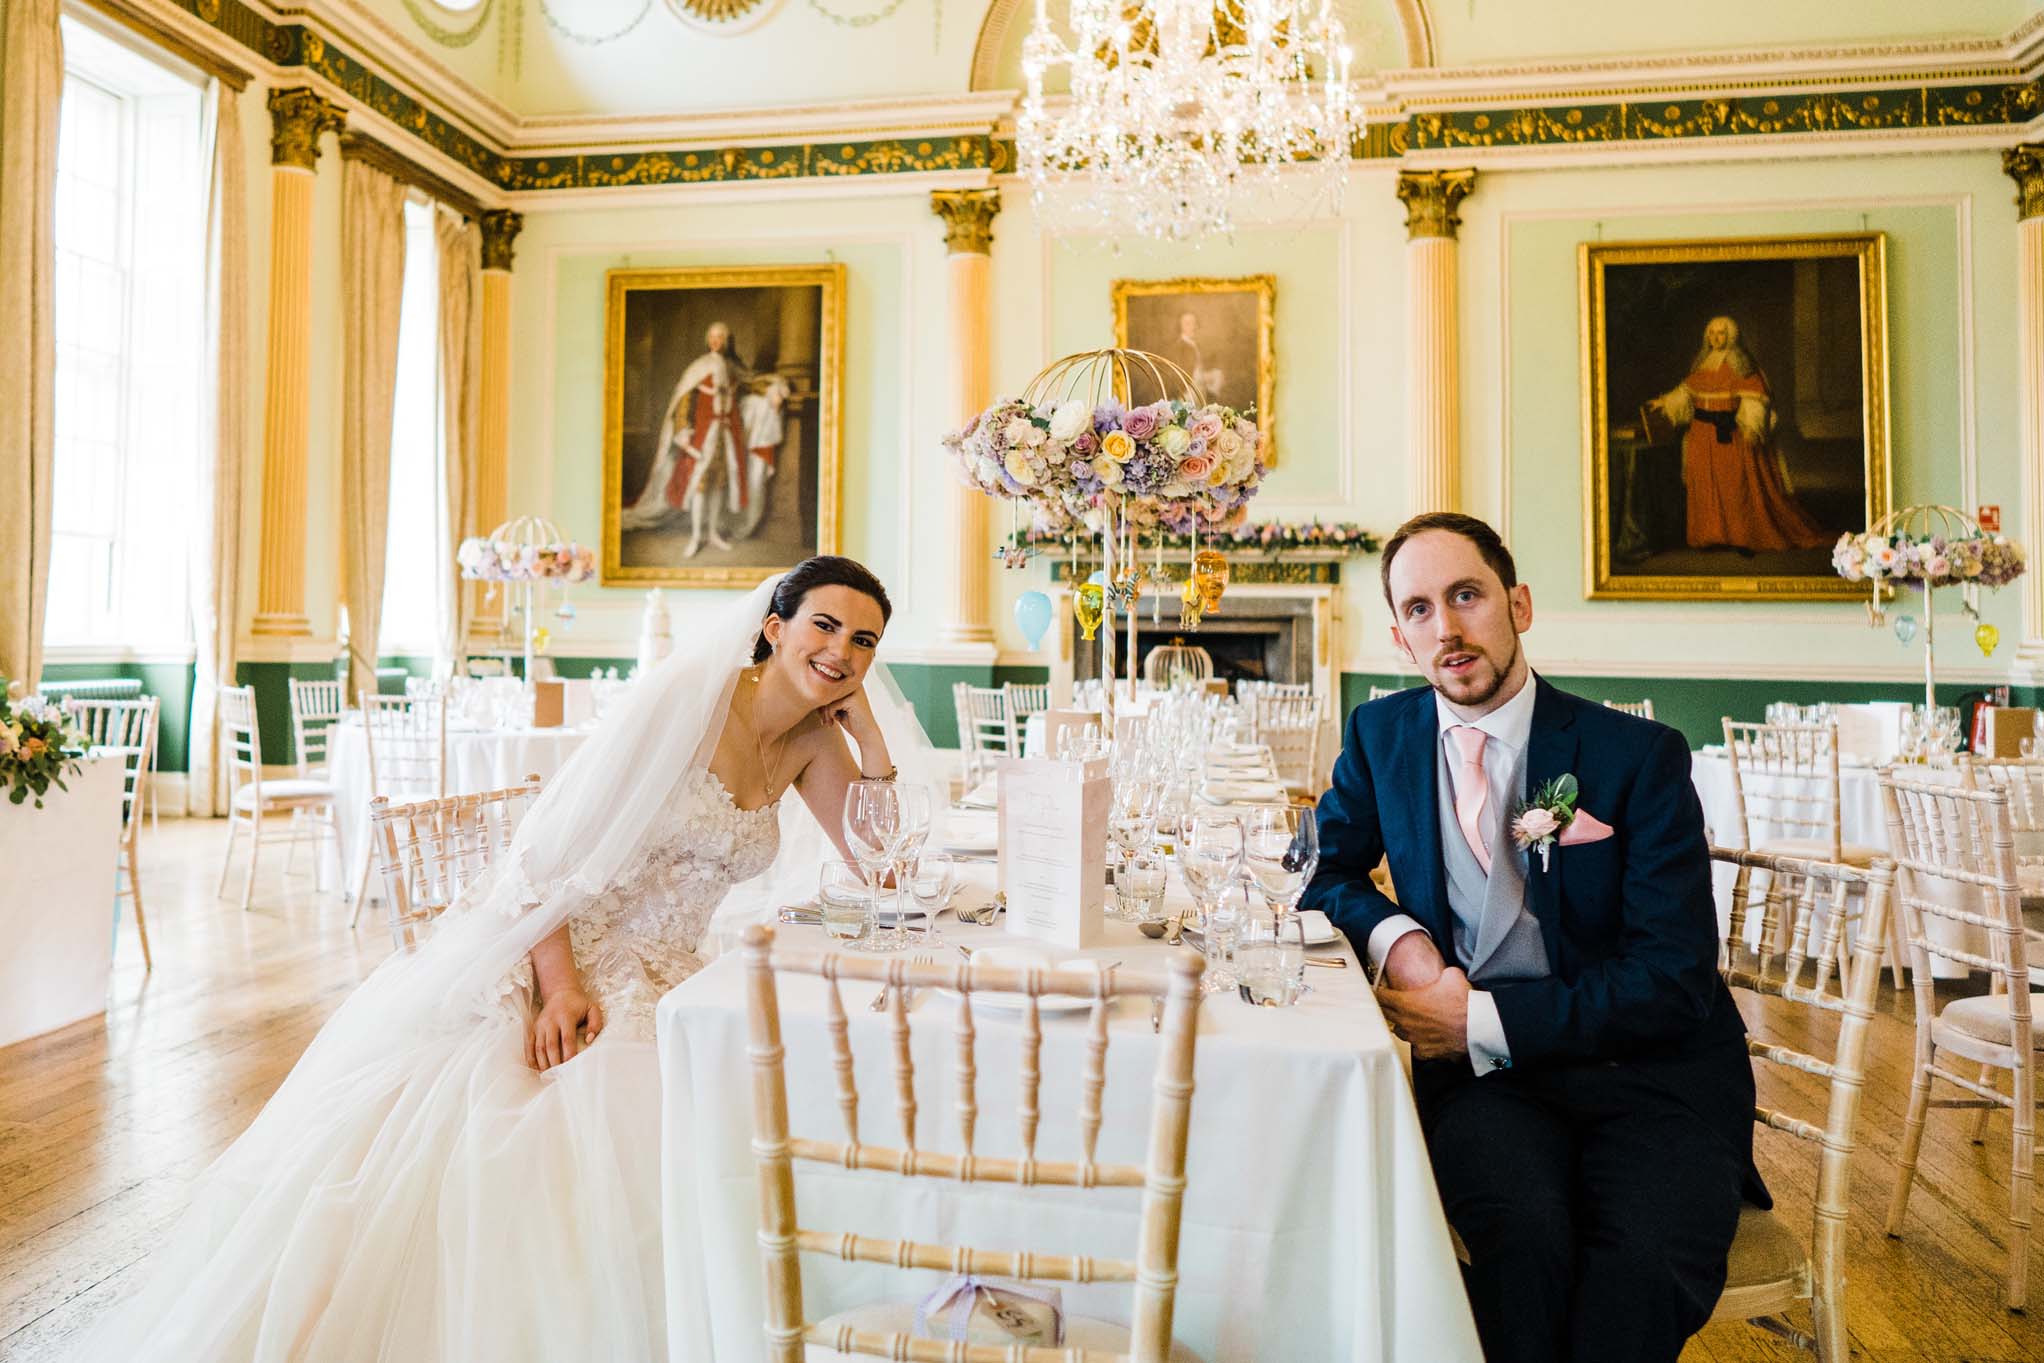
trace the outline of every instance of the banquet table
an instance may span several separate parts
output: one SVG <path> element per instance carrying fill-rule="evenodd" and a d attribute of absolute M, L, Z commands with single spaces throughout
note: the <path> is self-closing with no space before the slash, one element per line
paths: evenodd
<path fill-rule="evenodd" d="M 447 733 L 446 787 L 448 795 L 471 794 L 505 788 L 537 773 L 543 781 L 551 779 L 592 732 L 584 728 L 527 728 L 489 729 L 461 726 L 450 720 Z M 341 855 L 346 859 L 337 882 L 343 894 L 352 895 L 368 855 L 368 807 L 371 796 L 366 736 L 359 716 L 351 715 L 331 729 L 328 748 L 329 773 L 336 790 Z M 329 847 L 322 850 L 327 872 L 336 869 L 335 852 Z M 371 878 L 369 898 L 381 899 L 381 886 Z"/>
<path fill-rule="evenodd" d="M 1211 1363 L 1415 1359 L 1452 1363 L 1481 1357 L 1402 1061 L 1349 946 L 1338 937 L 1312 954 L 1340 954 L 1347 969 L 1308 968 L 1309 993 L 1294 1008 L 1252 1008 L 1231 991 L 1209 994 L 1200 1014 L 1174 1336 Z M 663 1111 L 663 1217 L 670 1357 L 677 1363 L 763 1359 L 765 1300 L 760 1261 L 742 956 L 729 952 L 668 995 L 657 1012 Z M 1017 1189 L 797 1164 L 797 1210 L 803 1228 L 997 1248 L 1134 1257 L 1140 1190 Z M 809 976 L 779 979 L 792 1135 L 843 1139 L 825 1028 L 824 982 Z M 1157 1042 L 1138 999 L 1120 1003 L 1110 1018 L 1101 1160 L 1143 1163 Z M 958 1153 L 954 1080 L 956 999 L 924 990 L 909 1005 L 921 1149 Z M 1020 1018 L 981 1009 L 976 1015 L 979 1119 L 975 1154 L 1014 1156 Z M 1041 1159 L 1075 1159 L 1087 1014 L 1043 1016 Z M 803 1257 L 804 1307 L 812 1320 L 867 1301 L 920 1299 L 943 1275 L 810 1256 Z M 861 1140 L 899 1145 L 887 1016 L 870 1012 L 864 986 L 845 991 L 858 1084 Z M 1110 919 L 1102 945 L 1083 953 L 1127 971 L 1161 972 L 1173 947 Z M 1066 1312 L 1126 1323 L 1132 1298 L 1127 1284 L 1061 1285 Z M 970 926 L 943 915 L 934 960 L 956 957 L 956 946 L 1021 945 L 1001 927 Z M 825 951 L 830 943 L 819 927 L 777 925 L 777 945 Z M 959 902 L 983 902 L 991 892 L 993 869 L 975 865 Z"/>

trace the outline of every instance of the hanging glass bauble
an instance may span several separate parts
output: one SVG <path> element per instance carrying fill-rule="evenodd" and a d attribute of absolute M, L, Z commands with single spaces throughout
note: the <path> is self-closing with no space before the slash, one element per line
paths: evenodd
<path fill-rule="evenodd" d="M 1038 649 L 1053 617 L 1053 607 L 1050 598 L 1042 591 L 1032 590 L 1023 593 L 1017 598 L 1013 608 L 1016 621 L 1033 651 Z"/>
<path fill-rule="evenodd" d="M 1088 641 L 1094 640 L 1103 617 L 1105 602 L 1105 589 L 1100 583 L 1090 581 L 1079 586 L 1075 593 L 1075 616 L 1082 630 L 1082 638 Z"/>
<path fill-rule="evenodd" d="M 1912 643 L 1918 632 L 1918 623 L 1915 615 L 1904 613 L 1895 617 L 1892 624 L 1893 633 L 1899 642 L 1906 646 Z"/>
<path fill-rule="evenodd" d="M 578 615 L 577 609 L 572 602 L 564 599 L 559 605 L 555 613 L 557 619 L 562 622 L 562 629 L 571 631 Z"/>
<path fill-rule="evenodd" d="M 1202 550 L 1195 556 L 1193 579 L 1202 598 L 1203 612 L 1216 613 L 1229 580 L 1229 566 L 1226 557 L 1215 549 Z"/>
<path fill-rule="evenodd" d="M 1990 657 L 1999 643 L 1999 629 L 1991 623 L 1982 622 L 1975 627 L 1974 638 L 1984 657 Z"/>

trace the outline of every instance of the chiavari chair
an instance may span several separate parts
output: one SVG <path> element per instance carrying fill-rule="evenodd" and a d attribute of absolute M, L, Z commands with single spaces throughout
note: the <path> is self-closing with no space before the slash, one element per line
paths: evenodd
<path fill-rule="evenodd" d="M 1740 848 L 1789 858 L 1847 864 L 1864 870 L 1883 855 L 1879 849 L 1842 838 L 1840 762 L 1836 720 L 1815 724 L 1737 722 L 1726 716 L 1722 721 L 1736 813 L 1734 830 Z M 1899 920 L 1890 915 L 1890 965 L 1899 1003 L 1906 955 L 1901 944 Z M 1791 877 L 1769 879 L 1770 893 L 1796 893 L 1800 885 Z M 1783 926 L 1793 920 L 1777 914 L 1769 920 Z M 1846 963 L 1841 944 L 1838 965 Z"/>
<path fill-rule="evenodd" d="M 90 746 L 123 762 L 123 788 L 116 898 L 127 897 L 132 901 L 146 971 L 154 968 L 144 914 L 138 866 L 139 816 L 151 789 L 159 719 L 159 698 L 151 696 L 138 699 L 67 698 L 63 706 Z"/>
<path fill-rule="evenodd" d="M 1000 757 L 1019 754 L 1019 748 L 1010 748 L 1010 726 L 1005 689 L 1001 687 L 975 687 L 963 682 L 954 685 L 954 703 L 958 713 L 960 746 L 964 750 L 966 767 L 965 783 L 968 790 L 990 774 Z"/>
<path fill-rule="evenodd" d="M 1765 1023 L 1749 1033 L 1747 1047 L 1753 1060 L 1826 1081 L 1826 1106 L 1820 1122 L 1781 1110 L 1755 1107 L 1757 1125 L 1818 1146 L 1812 1226 L 1807 1244 L 1778 1212 L 1745 1205 L 1730 1252 L 1726 1285 L 1713 1313 L 1712 1321 L 1746 1320 L 1815 1353 L 1822 1363 L 1847 1363 L 1849 1352 L 1845 1294 L 1845 1254 L 1849 1183 L 1871 1022 L 1879 987 L 1880 952 L 1892 903 L 1893 871 L 1885 862 L 1866 869 L 1713 846 L 1712 862 L 1734 867 L 1742 892 L 1756 870 L 1774 881 L 1793 879 L 1812 890 L 1788 903 L 1768 896 L 1737 897 L 1720 942 L 1720 968 L 1727 985 L 1795 1004 L 1799 1014 L 1789 1032 L 1795 1045 L 1771 1040 Z M 1745 912 L 1757 903 L 1766 912 L 1790 909 L 1796 920 L 1788 936 L 1826 938 L 1809 956 L 1816 978 L 1806 984 L 1800 968 L 1781 970 L 1765 945 L 1775 934 L 1761 932 L 1759 949 L 1746 941 Z M 1828 1060 L 1817 1054 L 1818 1019 L 1827 1014 L 1838 1018 Z M 1781 1315 L 1797 1303 L 1810 1309 L 1814 1333 L 1802 1334 Z M 1833 978 L 1825 968 L 1850 936 L 1846 968 Z M 1856 905 L 1859 932 L 1847 933 Z"/>
<path fill-rule="evenodd" d="M 1602 702 L 1605 707 L 1636 716 L 1652 720 L 1656 718 L 1654 702 L 1650 697 L 1635 701 L 1616 701 L 1608 699 Z"/>
<path fill-rule="evenodd" d="M 230 791 L 228 841 L 216 894 L 224 894 L 236 841 L 244 827 L 250 835 L 249 863 L 241 899 L 244 912 L 251 908 L 253 884 L 261 845 L 265 842 L 292 842 L 308 837 L 315 842 L 327 836 L 339 837 L 334 808 L 337 793 L 329 782 L 300 778 L 266 779 L 253 688 L 222 686 L 219 691 L 219 720 Z M 267 832 L 265 824 L 281 816 L 289 816 L 288 830 L 281 838 Z M 319 863 L 315 857 L 316 886 Z"/>
<path fill-rule="evenodd" d="M 446 797 L 446 726 L 448 703 L 446 692 L 436 689 L 420 695 L 385 696 L 364 688 L 358 696 L 363 719 L 371 800 L 379 796 L 413 801 Z M 357 886 L 350 927 L 357 925 L 367 893 L 371 859 L 365 859 Z"/>
<path fill-rule="evenodd" d="M 1002 688 L 1005 696 L 1007 751 L 1010 756 L 1021 756 L 1024 752 L 1024 732 L 1027 719 L 1031 715 L 1051 709 L 1051 688 L 1048 683 L 1032 684 L 1007 683 Z"/>
<path fill-rule="evenodd" d="M 841 954 L 798 954 L 775 949 L 772 929 L 753 924 L 743 936 L 753 1070 L 754 1143 L 762 1219 L 759 1238 L 767 1287 L 766 1353 L 776 1363 L 868 1356 L 925 1363 L 1160 1363 L 1189 1356 L 1171 1342 L 1202 959 L 1174 952 L 1167 978 L 1124 977 L 1117 970 L 916 963 Z M 1019 1196 L 1040 1185 L 1074 1190 L 1143 1189 L 1136 1259 L 982 1249 L 804 1229 L 797 1222 L 794 1162 L 915 1180 L 1012 1185 Z M 1053 1348 L 972 1345 L 912 1337 L 913 1304 L 875 1304 L 812 1323 L 804 1314 L 802 1265 L 804 1253 L 847 1261 L 1044 1281 L 1133 1283 L 1131 1327 L 1067 1316 L 1064 1344 Z M 1103 1163 L 1095 1159 L 1103 1112 L 1109 1011 L 1120 996 L 1163 998 L 1146 1165 Z M 790 1132 L 778 975 L 821 977 L 844 1142 L 795 1137 Z M 1037 1000 L 1048 993 L 1092 997 L 1079 1115 L 1079 1160 L 1038 1159 L 1042 1031 Z M 1018 1118 L 1021 1159 L 975 1155 L 980 1120 L 973 994 L 988 991 L 1024 996 Z M 952 1068 L 958 1151 L 948 1154 L 921 1144 L 907 999 L 911 989 L 937 987 L 957 992 L 956 1043 Z M 862 1141 L 850 1027 L 839 984 L 846 979 L 890 985 L 889 1035 L 901 1145 L 892 1147 Z"/>
<path fill-rule="evenodd" d="M 1321 779 L 1317 759 L 1323 712 L 1318 698 L 1311 696 L 1272 695 L 1267 693 L 1257 698 L 1253 709 L 1255 740 L 1269 749 L 1280 782 L 1309 796 L 1317 794 Z"/>
<path fill-rule="evenodd" d="M 1888 1235 L 1901 1235 L 1929 1108 L 2008 1109 L 2012 1115 L 2012 1164 L 2009 1188 L 2009 1262 L 2004 1301 L 2011 1311 L 2025 1307 L 2034 1173 L 2037 1055 L 2034 1016 L 2043 994 L 2032 993 L 2007 793 L 1889 775 L 1880 778 L 1894 857 L 1901 874 L 1900 908 L 1915 975 L 1916 1021 L 1912 1087 L 1899 1158 L 1899 1174 L 1887 1222 Z M 2000 986 L 1987 994 L 1957 998 L 1939 1009 L 1933 990 L 1932 962 L 1935 957 L 1990 974 Z M 1966 1096 L 1934 1099 L 1933 1085 L 1940 1081 Z M 1991 1080 L 1996 1069 L 2010 1072 L 2010 1090 L 2004 1094 Z M 1979 1068 L 1973 1076 L 1958 1073 L 1960 1063 Z M 1973 949 L 1980 932 L 1986 934 L 1986 951 Z"/>
<path fill-rule="evenodd" d="M 1368 691 L 1368 700 L 1372 702 L 1399 694 L 1403 688 L 1371 685 Z"/>
<path fill-rule="evenodd" d="M 387 797 L 378 796 L 369 804 L 370 850 L 383 882 L 394 946 L 400 951 L 412 948 L 439 914 L 508 847 L 523 816 L 540 791 L 541 777 L 531 773 L 522 783 L 499 790 L 393 805 Z"/>
<path fill-rule="evenodd" d="M 328 779 L 328 749 L 332 728 L 343 716 L 345 707 L 344 684 L 338 680 L 303 680 L 292 678 L 289 682 L 293 734 L 298 776 L 308 779 Z"/>

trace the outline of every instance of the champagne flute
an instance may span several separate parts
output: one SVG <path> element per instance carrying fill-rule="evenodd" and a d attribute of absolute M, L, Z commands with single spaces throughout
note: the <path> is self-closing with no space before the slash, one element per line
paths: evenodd
<path fill-rule="evenodd" d="M 921 857 L 932 830 L 932 803 L 929 790 L 921 785 L 895 785 L 897 829 L 890 862 L 896 881 L 896 914 L 895 935 L 902 946 L 908 945 L 905 935 L 907 901 L 912 892 L 907 885 L 910 869 Z M 922 936 L 927 937 L 934 925 L 926 918 Z"/>
<path fill-rule="evenodd" d="M 861 948 L 874 951 L 894 951 L 905 945 L 898 934 L 882 933 L 880 921 L 879 894 L 882 880 L 891 863 L 900 837 L 900 809 L 896 784 L 887 781 L 861 780 L 848 784 L 842 819 L 842 830 L 846 846 L 865 875 L 868 889 L 870 927 Z"/>

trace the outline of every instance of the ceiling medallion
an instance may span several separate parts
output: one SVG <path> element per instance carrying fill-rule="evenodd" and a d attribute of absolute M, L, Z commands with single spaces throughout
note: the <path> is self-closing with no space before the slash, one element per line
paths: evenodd
<path fill-rule="evenodd" d="M 690 30 L 714 36 L 734 36 L 756 28 L 779 9 L 781 0 L 667 0 L 669 11 Z"/>
<path fill-rule="evenodd" d="M 1249 190 L 1267 203 L 1303 195 L 1303 202 L 1338 206 L 1351 146 L 1363 129 L 1349 81 L 1351 54 L 1342 25 L 1326 0 L 1072 0 L 1067 33 L 1051 24 L 1047 0 L 1037 0 L 1035 21 L 1022 49 L 1027 89 L 1017 122 L 1018 165 L 1034 186 L 1040 209 L 1052 188 L 1070 189 L 1073 207 L 1090 219 L 1153 237 L 1179 240 L 1232 232 L 1234 199 Z M 1058 67 L 1068 68 L 1070 95 L 1046 98 L 1044 77 Z"/>

